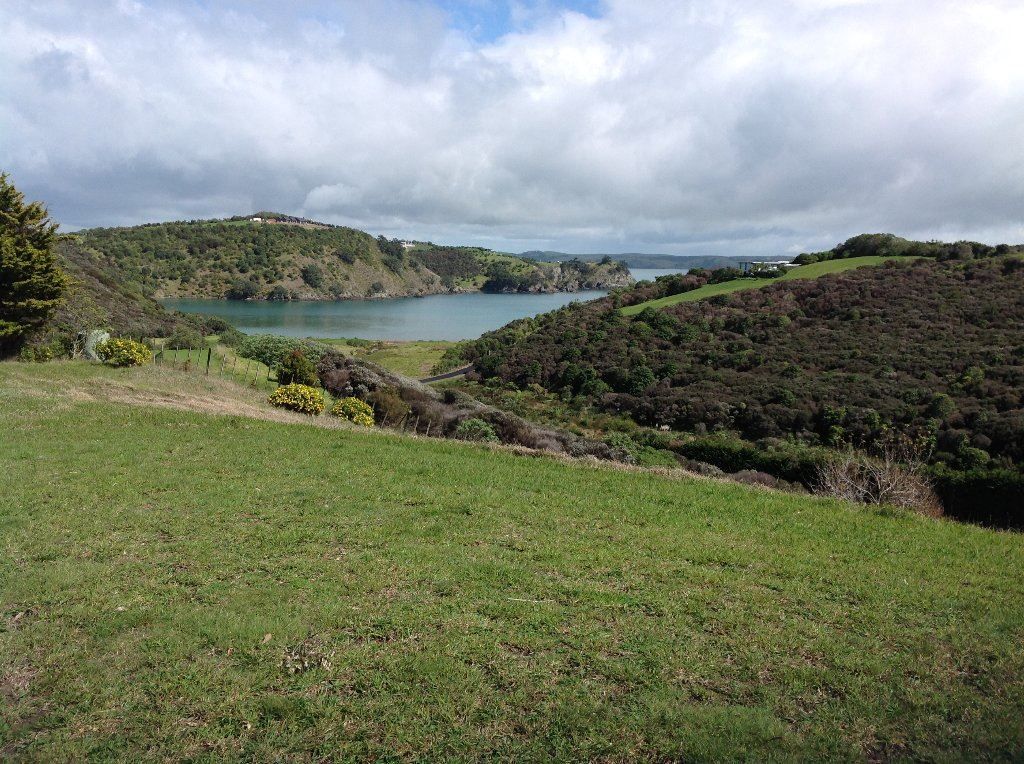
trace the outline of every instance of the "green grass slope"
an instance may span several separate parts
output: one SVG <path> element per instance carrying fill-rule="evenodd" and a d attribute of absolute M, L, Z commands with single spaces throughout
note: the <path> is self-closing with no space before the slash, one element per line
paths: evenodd
<path fill-rule="evenodd" d="M 76 364 L 31 367 L 0 363 L 0 539 L 0 751 L 5 759 L 434 759 L 623 760 L 822 759 L 1014 759 L 1024 750 L 1024 540 L 1021 536 L 717 483 L 528 458 L 468 445 L 88 400 L 87 391 L 116 388 L 141 393 L 154 369 L 117 372 Z M 201 398 L 211 383 L 160 372 Z"/>
<path fill-rule="evenodd" d="M 828 260 L 804 265 L 791 269 L 778 279 L 745 278 L 714 284 L 709 284 L 694 290 L 621 308 L 622 315 L 630 316 L 638 314 L 647 308 L 661 308 L 685 302 L 691 302 L 714 296 L 743 290 L 759 288 L 781 281 L 795 279 L 816 278 L 826 274 L 837 273 L 865 266 L 875 266 L 894 258 L 879 256 L 863 256 L 844 259 Z"/>

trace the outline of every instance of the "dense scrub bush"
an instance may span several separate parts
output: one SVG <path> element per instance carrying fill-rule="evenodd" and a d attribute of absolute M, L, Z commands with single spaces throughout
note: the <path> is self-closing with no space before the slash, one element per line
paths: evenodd
<path fill-rule="evenodd" d="M 277 380 L 280 385 L 285 385 L 294 383 L 309 386 L 317 386 L 319 382 L 314 365 L 304 354 L 301 349 L 297 348 L 286 354 L 280 364 L 275 368 Z"/>
<path fill-rule="evenodd" d="M 315 365 L 325 353 L 332 350 L 330 345 L 312 340 L 265 334 L 247 336 L 236 346 L 236 352 L 242 357 L 259 361 L 269 367 L 273 367 L 281 363 L 286 355 L 299 349 L 306 358 Z"/>
<path fill-rule="evenodd" d="M 907 240 L 892 234 L 876 233 L 855 236 L 829 251 L 813 253 L 804 253 L 796 257 L 794 261 L 799 264 L 804 264 L 828 260 L 867 256 L 900 256 L 934 258 L 940 260 L 967 260 L 1024 251 L 1024 245 L 1001 245 L 993 246 L 977 242 L 961 241 L 950 243 L 935 241 L 924 242 Z"/>
<path fill-rule="evenodd" d="M 463 343 L 459 342 L 454 344 L 446 349 L 439 360 L 433 366 L 430 371 L 430 375 L 439 375 L 466 365 L 467 361 L 462 355 Z"/>
<path fill-rule="evenodd" d="M 366 396 L 366 401 L 372 406 L 375 419 L 378 423 L 397 426 L 407 418 L 411 411 L 411 407 L 393 390 L 382 389 L 369 392 Z"/>
<path fill-rule="evenodd" d="M 480 275 L 484 272 L 481 261 L 476 257 L 472 248 L 458 247 L 436 247 L 417 251 L 412 255 L 440 277 L 444 283 L 450 286 L 459 280 L 471 278 Z"/>
<path fill-rule="evenodd" d="M 358 425 L 370 427 L 374 426 L 373 410 L 370 405 L 359 399 L 354 397 L 346 397 L 337 401 L 331 409 L 331 414 L 340 418 L 343 418 Z"/>
<path fill-rule="evenodd" d="M 95 348 L 97 356 L 107 365 L 117 367 L 140 366 L 152 360 L 152 352 L 145 344 L 126 338 L 112 338 L 99 343 Z"/>
<path fill-rule="evenodd" d="M 495 431 L 494 427 L 484 420 L 477 418 L 471 418 L 462 421 L 457 426 L 454 432 L 454 437 L 460 440 L 464 440 L 488 442 L 498 442 L 499 439 Z"/>
<path fill-rule="evenodd" d="M 260 292 L 260 286 L 257 282 L 250 278 L 237 278 L 232 281 L 225 294 L 226 298 L 232 300 L 247 300 L 258 296 Z"/>
<path fill-rule="evenodd" d="M 624 455 L 626 461 L 645 467 L 676 467 L 680 464 L 671 451 L 640 443 L 629 434 L 622 432 L 613 432 L 605 437 L 604 442 L 614 450 Z"/>
<path fill-rule="evenodd" d="M 202 335 L 199 330 L 191 326 L 186 325 L 176 328 L 166 340 L 163 346 L 167 349 L 177 350 L 204 347 L 205 343 Z"/>
<path fill-rule="evenodd" d="M 268 398 L 268 402 L 277 407 L 283 408 L 313 416 L 321 414 L 325 407 L 325 401 L 322 391 L 310 386 L 299 384 L 289 384 L 281 386 L 274 390 Z"/>
<path fill-rule="evenodd" d="M 404 427 L 436 437 L 452 437 L 460 422 L 468 418 L 482 419 L 493 428 L 501 442 L 611 460 L 615 455 L 606 444 L 584 439 L 569 433 L 535 425 L 515 415 L 484 404 L 468 396 L 446 393 L 442 400 L 442 394 L 426 385 L 401 377 L 371 363 L 345 356 L 337 351 L 323 355 L 318 365 L 318 374 L 325 389 L 336 397 L 352 396 L 365 400 L 372 400 L 375 393 L 385 392 L 396 395 L 410 408 L 409 414 L 403 421 Z"/>
<path fill-rule="evenodd" d="M 964 244 L 909 246 L 890 237 L 868 236 L 836 249 L 837 256 L 904 254 L 925 256 L 813 279 L 784 281 L 769 286 L 624 317 L 617 308 L 701 286 L 709 276 L 698 272 L 647 283 L 608 298 L 519 321 L 460 346 L 458 356 L 475 364 L 473 378 L 495 388 L 508 384 L 541 389 L 649 427 L 694 433 L 671 450 L 688 459 L 714 464 L 730 472 L 755 469 L 811 487 L 828 449 L 872 451 L 894 433 L 931 441 L 930 463 L 951 472 L 971 473 L 974 488 L 999 467 L 1024 476 L 1024 348 L 1019 327 L 1024 326 L 1024 269 L 1006 264 L 1020 261 L 1004 254 L 1019 248 Z M 949 515 L 1008 517 L 1017 513 L 1005 482 L 994 483 L 986 494 L 1003 505 L 986 509 L 951 482 L 935 482 Z"/>
<path fill-rule="evenodd" d="M 624 318 L 605 300 L 540 315 L 527 325 L 517 322 L 466 345 L 462 352 L 484 378 L 583 396 L 606 411 L 625 414 L 641 424 L 683 431 L 736 431 L 749 440 L 789 438 L 809 445 L 869 447 L 890 432 L 930 429 L 938 437 L 954 429 L 987 439 L 982 447 L 989 456 L 1019 463 L 1024 457 L 1024 420 L 1020 391 L 1024 378 L 1024 352 L 1018 327 L 1024 324 L 1024 271 L 1006 275 L 997 258 L 966 263 L 918 261 L 861 269 L 812 280 L 795 280 L 725 296 L 719 304 L 706 300 Z M 980 464 L 983 454 L 959 448 L 963 464 Z"/>
<path fill-rule="evenodd" d="M 236 348 L 246 339 L 246 335 L 233 327 L 230 326 L 219 332 L 219 342 L 228 347 Z"/>
<path fill-rule="evenodd" d="M 311 263 L 302 267 L 301 272 L 301 278 L 310 287 L 317 289 L 323 286 L 325 280 L 323 267 L 315 263 Z"/>
<path fill-rule="evenodd" d="M 1024 474 L 1014 469 L 1001 469 L 958 471 L 939 465 L 928 470 L 928 476 L 948 515 L 960 520 L 998 527 L 1024 530 Z"/>

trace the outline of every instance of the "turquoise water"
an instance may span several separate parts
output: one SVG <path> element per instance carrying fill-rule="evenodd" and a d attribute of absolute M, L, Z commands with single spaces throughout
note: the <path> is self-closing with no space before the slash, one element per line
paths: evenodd
<path fill-rule="evenodd" d="M 245 333 L 268 333 L 301 337 L 353 337 L 389 340 L 457 340 L 474 338 L 517 319 L 553 310 L 574 301 L 592 300 L 605 295 L 604 290 L 573 293 L 541 294 L 489 294 L 477 293 L 380 300 L 354 300 L 323 302 L 290 301 L 286 302 L 210 300 L 164 300 L 162 304 L 171 309 L 221 317 Z M 641 280 L 672 272 L 653 269 L 633 269 L 634 278 Z"/>
<path fill-rule="evenodd" d="M 647 269 L 633 268 L 629 270 L 636 281 L 651 280 L 651 281 L 660 276 L 687 272 L 683 269 Z"/>
<path fill-rule="evenodd" d="M 543 294 L 486 294 L 478 293 L 378 300 L 354 300 L 323 302 L 290 301 L 286 302 L 210 300 L 164 300 L 162 304 L 171 309 L 222 317 L 245 333 L 268 333 L 301 337 L 354 337 L 390 340 L 456 340 L 474 338 L 517 319 L 556 309 L 574 300 L 584 301 L 604 296 L 603 290 L 573 293 Z"/>

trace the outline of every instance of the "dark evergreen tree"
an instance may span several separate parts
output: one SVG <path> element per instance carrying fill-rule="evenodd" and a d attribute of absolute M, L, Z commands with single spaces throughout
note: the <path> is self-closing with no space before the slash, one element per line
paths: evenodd
<path fill-rule="evenodd" d="M 26 203 L 23 194 L 16 189 L 5 174 L 0 174 L 0 356 L 12 353 L 22 344 L 32 331 L 43 325 L 52 315 L 67 290 L 67 278 L 58 266 L 53 251 L 57 226 L 50 221 L 46 208 L 40 202 Z"/>

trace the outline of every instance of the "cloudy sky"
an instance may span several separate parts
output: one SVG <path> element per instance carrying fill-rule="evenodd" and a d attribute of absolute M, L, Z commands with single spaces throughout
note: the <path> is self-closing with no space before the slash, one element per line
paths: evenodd
<path fill-rule="evenodd" d="M 773 253 L 826 248 L 856 232 L 889 231 L 915 237 L 1024 242 L 1024 4 L 1019 0 L 527 0 L 337 0 L 333 2 L 219 2 L 215 0 L 3 0 L 0 4 L 0 165 L 29 196 L 44 200 L 65 229 L 276 210 L 359 227 L 374 233 L 513 250 L 556 249 L 580 252 Z"/>

